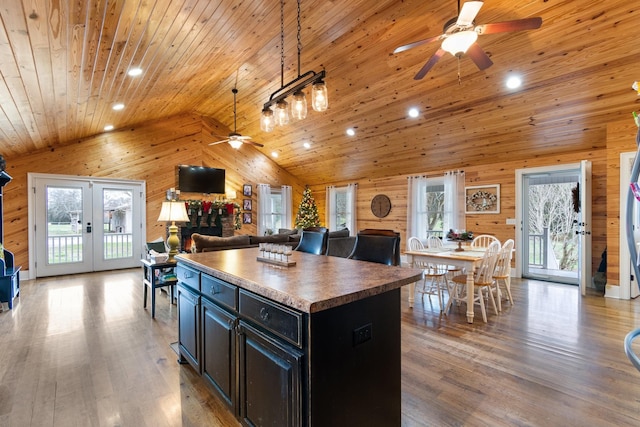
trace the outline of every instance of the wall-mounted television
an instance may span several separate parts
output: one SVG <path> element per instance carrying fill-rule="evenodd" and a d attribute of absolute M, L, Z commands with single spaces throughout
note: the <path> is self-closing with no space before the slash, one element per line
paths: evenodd
<path fill-rule="evenodd" d="M 182 193 L 188 193 L 225 194 L 225 170 L 221 169 L 199 166 L 180 165 L 178 168 L 178 188 Z"/>

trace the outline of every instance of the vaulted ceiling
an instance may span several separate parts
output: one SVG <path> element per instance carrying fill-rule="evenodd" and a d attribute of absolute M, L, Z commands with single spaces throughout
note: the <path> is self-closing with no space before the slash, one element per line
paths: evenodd
<path fill-rule="evenodd" d="M 261 107 L 281 85 L 280 6 L 279 0 L 6 0 L 0 8 L 0 153 L 8 158 L 41 149 L 64 145 L 101 132 L 108 123 L 120 129 L 189 111 L 221 122 L 223 135 L 234 127 L 232 87 L 238 85 L 237 131 L 264 145 L 263 154 L 279 153 L 276 162 L 310 184 L 421 172 L 604 147 L 606 123 L 629 117 L 639 102 L 630 85 L 640 78 L 640 20 L 636 3 L 625 1 L 486 0 L 475 21 L 479 24 L 540 16 L 544 22 L 539 30 L 481 35 L 478 42 L 495 64 L 481 72 L 467 56 L 459 61 L 447 53 L 421 81 L 412 78 L 437 49 L 439 41 L 393 55 L 395 47 L 442 33 L 444 23 L 457 15 L 457 0 L 301 0 L 301 72 L 326 69 L 330 103 L 327 112 L 309 112 L 307 119 L 265 134 L 259 127 Z M 296 2 L 288 0 L 285 4 L 284 83 L 297 78 Z M 519 74 L 524 84 L 517 91 L 505 88 L 505 79 L 511 74 Z M 136 78 L 126 75 L 131 67 L 141 67 L 144 73 Z M 418 118 L 407 118 L 409 107 L 420 108 Z M 112 105 L 122 102 L 125 110 L 113 111 Z M 357 131 L 352 138 L 344 133 L 349 126 Z"/>

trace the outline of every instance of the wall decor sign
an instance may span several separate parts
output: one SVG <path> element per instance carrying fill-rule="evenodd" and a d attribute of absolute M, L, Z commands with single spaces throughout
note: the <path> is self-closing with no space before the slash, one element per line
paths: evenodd
<path fill-rule="evenodd" d="M 500 212 L 500 184 L 495 185 L 475 186 L 465 187 L 466 206 L 465 213 L 470 214 L 495 214 Z"/>
<path fill-rule="evenodd" d="M 246 196 L 250 197 L 252 194 L 252 188 L 251 184 L 244 184 L 243 187 L 243 195 Z"/>

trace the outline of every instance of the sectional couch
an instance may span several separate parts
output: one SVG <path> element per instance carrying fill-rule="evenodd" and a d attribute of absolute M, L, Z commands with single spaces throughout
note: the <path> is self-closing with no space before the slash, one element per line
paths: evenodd
<path fill-rule="evenodd" d="M 197 233 L 192 234 L 192 240 L 196 252 L 216 251 L 221 250 L 246 248 L 259 246 L 259 243 L 273 243 L 290 245 L 294 247 L 298 245 L 301 235 L 298 230 L 280 229 L 277 234 L 261 236 L 249 235 L 237 235 L 229 237 L 222 237 L 202 235 Z M 349 236 L 349 229 L 344 230 L 329 232 L 328 241 L 328 251 L 327 255 L 342 257 L 347 257 L 351 252 L 355 244 L 355 236 Z"/>

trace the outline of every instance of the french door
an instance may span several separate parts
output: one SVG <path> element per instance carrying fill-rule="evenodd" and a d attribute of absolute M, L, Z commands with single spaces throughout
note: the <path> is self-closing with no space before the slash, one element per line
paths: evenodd
<path fill-rule="evenodd" d="M 144 230 L 144 210 L 145 190 L 144 182 L 50 175 L 29 174 L 29 188 L 33 189 L 29 196 L 30 213 L 29 218 L 30 270 L 36 272 L 36 277 L 50 276 L 135 267 L 139 265 L 142 249 Z"/>
<path fill-rule="evenodd" d="M 582 160 L 582 163 L 549 167 L 522 169 L 516 172 L 517 223 L 521 225 L 516 235 L 516 250 L 519 255 L 516 260 L 516 273 L 523 277 L 579 285 L 583 295 L 591 280 L 591 162 Z"/>

